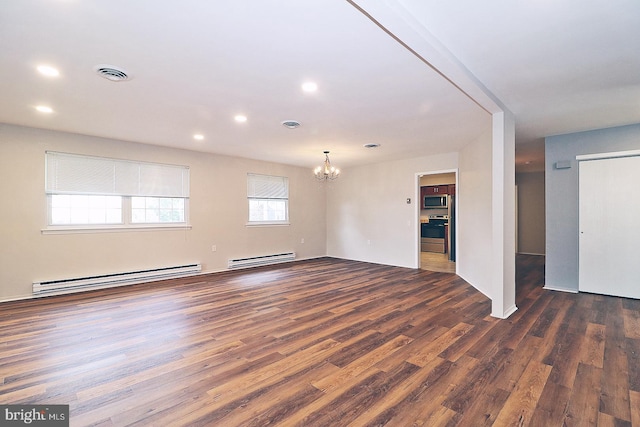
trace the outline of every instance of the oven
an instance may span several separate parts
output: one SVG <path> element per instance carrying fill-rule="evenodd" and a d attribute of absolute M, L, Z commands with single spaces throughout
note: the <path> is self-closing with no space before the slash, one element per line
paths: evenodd
<path fill-rule="evenodd" d="M 445 235 L 445 226 L 446 220 L 430 220 L 429 222 L 421 224 L 421 238 L 437 238 L 444 239 Z"/>
<path fill-rule="evenodd" d="M 445 253 L 445 242 L 446 226 L 448 222 L 448 218 L 445 216 L 434 216 L 429 218 L 429 222 L 421 223 L 421 251 L 426 252 L 432 252 Z"/>

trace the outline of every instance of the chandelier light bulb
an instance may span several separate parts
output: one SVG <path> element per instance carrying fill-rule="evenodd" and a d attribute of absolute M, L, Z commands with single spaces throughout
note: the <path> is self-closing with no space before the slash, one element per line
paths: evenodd
<path fill-rule="evenodd" d="M 329 154 L 329 151 L 324 151 L 325 156 L 325 160 L 323 165 L 317 167 L 314 171 L 315 176 L 319 181 L 335 180 L 339 176 L 340 171 L 331 165 L 328 154 Z"/>

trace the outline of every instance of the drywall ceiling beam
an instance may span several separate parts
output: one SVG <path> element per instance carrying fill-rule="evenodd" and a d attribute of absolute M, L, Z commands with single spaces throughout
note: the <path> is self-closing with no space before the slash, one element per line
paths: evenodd
<path fill-rule="evenodd" d="M 499 113 L 507 110 L 503 103 L 491 92 L 434 36 L 397 0 L 346 0 L 402 45 L 462 92 L 483 109 L 491 114 Z"/>

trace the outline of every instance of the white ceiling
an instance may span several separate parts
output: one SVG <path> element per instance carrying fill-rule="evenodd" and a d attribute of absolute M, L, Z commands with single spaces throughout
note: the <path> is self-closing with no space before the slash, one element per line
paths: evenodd
<path fill-rule="evenodd" d="M 310 167 L 322 162 L 324 150 L 330 150 L 332 162 L 341 167 L 457 150 L 490 127 L 490 115 L 346 0 L 142 1 L 21 0 L 0 3 L 0 122 L 279 162 Z M 636 0 L 582 0 L 478 1 L 388 0 L 389 4 L 412 14 L 415 21 L 436 38 L 515 115 L 518 168 L 542 168 L 540 143 L 544 136 L 640 122 L 640 3 Z M 124 68 L 133 78 L 125 82 L 112 82 L 97 76 L 93 69 L 101 63 Z M 40 63 L 59 67 L 60 77 L 43 78 L 35 69 Z M 316 94 L 303 93 L 299 86 L 310 79 L 320 86 Z M 284 128 L 280 123 L 289 118 L 303 123 L 296 131 Z M 35 105 L 48 104 L 55 112 L 47 115 L 35 111 Z M 233 121 L 235 114 L 245 114 L 249 120 L 242 125 Z M 367 143 L 382 144 L 378 149 L 362 148 Z M 205 135 L 203 142 L 192 139 L 195 132 Z"/>

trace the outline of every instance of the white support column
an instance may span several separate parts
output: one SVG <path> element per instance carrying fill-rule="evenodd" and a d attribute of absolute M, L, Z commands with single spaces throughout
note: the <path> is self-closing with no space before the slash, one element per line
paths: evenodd
<path fill-rule="evenodd" d="M 513 115 L 507 111 L 493 114 L 492 119 L 493 130 L 492 135 L 492 260 L 492 284 L 493 294 L 491 315 L 500 318 L 507 318 L 518 309 L 515 304 L 515 127 Z"/>

